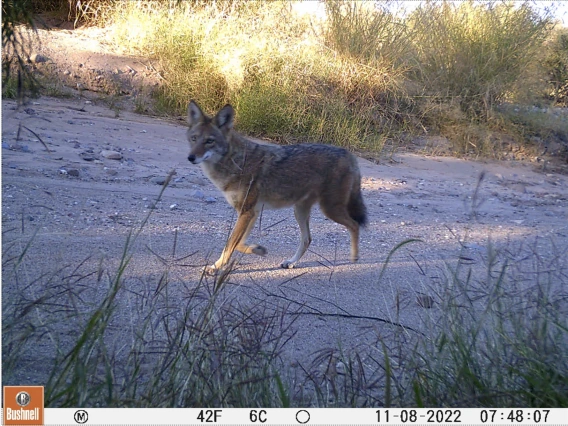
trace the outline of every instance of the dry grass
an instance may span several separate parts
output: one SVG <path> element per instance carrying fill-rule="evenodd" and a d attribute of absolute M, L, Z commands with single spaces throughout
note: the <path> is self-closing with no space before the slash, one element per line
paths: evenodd
<path fill-rule="evenodd" d="M 158 2 L 151 6 L 129 3 L 115 10 L 114 19 L 118 43 L 124 48 L 158 58 L 166 81 L 157 93 L 158 109 L 184 115 L 188 98 L 194 98 L 212 112 L 227 102 L 234 103 L 239 114 L 238 125 L 242 131 L 288 143 L 303 140 L 331 143 L 362 151 L 380 152 L 387 141 L 400 144 L 408 134 L 420 134 L 426 129 L 447 137 L 453 142 L 455 154 L 493 156 L 501 144 L 500 134 L 509 128 L 495 118 L 495 107 L 512 98 L 527 76 L 537 73 L 534 63 L 536 55 L 552 28 L 550 16 L 541 17 L 526 3 L 517 7 L 511 4 L 427 3 L 405 18 L 395 15 L 387 4 L 376 7 L 360 3 L 326 3 L 327 22 L 296 15 L 289 3 L 242 5 L 181 4 L 174 7 Z"/>
<path fill-rule="evenodd" d="M 237 107 L 237 126 L 244 132 L 286 143 L 305 141 L 331 143 L 359 151 L 380 153 L 386 143 L 391 146 L 403 143 L 410 137 L 427 132 L 446 136 L 452 143 L 455 155 L 504 156 L 501 134 L 511 132 L 512 137 L 522 142 L 524 133 L 505 122 L 510 116 L 500 116 L 496 109 L 504 102 L 543 103 L 564 102 L 563 77 L 567 66 L 563 34 L 550 38 L 553 22 L 550 15 L 539 15 L 528 3 L 427 2 L 406 16 L 395 15 L 389 2 L 379 4 L 325 2 L 327 20 L 296 13 L 290 2 L 173 2 L 162 0 L 143 2 L 90 0 L 68 4 L 71 19 L 91 24 L 112 25 L 117 49 L 124 53 L 136 53 L 153 59 L 163 79 L 150 100 L 146 91 L 136 102 L 137 111 L 151 110 L 163 114 L 185 115 L 188 99 L 194 99 L 208 111 L 215 111 L 228 102 Z M 16 80 L 5 79 L 4 96 L 14 96 L 19 90 Z M 53 9 L 53 1 L 38 2 L 38 8 Z M 151 109 L 143 106 L 152 101 Z"/>

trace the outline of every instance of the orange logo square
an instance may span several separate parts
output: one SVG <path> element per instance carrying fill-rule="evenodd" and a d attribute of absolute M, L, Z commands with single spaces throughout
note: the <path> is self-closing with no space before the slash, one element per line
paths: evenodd
<path fill-rule="evenodd" d="M 4 386 L 3 425 L 43 425 L 44 421 L 44 386 Z"/>

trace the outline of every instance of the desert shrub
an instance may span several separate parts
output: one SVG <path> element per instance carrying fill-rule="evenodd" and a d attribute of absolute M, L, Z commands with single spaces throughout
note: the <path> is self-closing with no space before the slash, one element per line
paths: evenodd
<path fill-rule="evenodd" d="M 563 28 L 556 31 L 553 35 L 552 39 L 547 45 L 547 53 L 543 63 L 547 76 L 547 80 L 549 87 L 549 98 L 556 104 L 568 106 L 568 29 Z"/>
<path fill-rule="evenodd" d="M 69 10 L 69 19 L 73 20 L 75 25 L 79 23 L 98 24 L 106 22 L 109 18 L 108 14 L 112 11 L 114 1 L 110 0 L 68 0 Z"/>
<path fill-rule="evenodd" d="M 128 49 L 156 58 L 164 81 L 156 92 L 158 108 L 165 112 L 184 115 L 189 99 L 195 99 L 208 113 L 212 113 L 229 101 L 237 107 L 237 127 L 245 132 L 286 142 L 293 141 L 327 142 L 357 149 L 381 150 L 386 134 L 395 133 L 406 117 L 395 98 L 399 90 L 399 75 L 390 73 L 392 66 L 376 60 L 371 66 L 350 55 L 341 55 L 314 41 L 313 29 L 308 20 L 291 13 L 289 3 L 262 3 L 219 10 L 212 4 L 180 4 L 173 8 L 157 7 L 150 11 L 137 4 L 127 4 L 115 17 L 117 43 Z"/>
<path fill-rule="evenodd" d="M 22 98 L 27 94 L 36 95 L 39 90 L 39 85 L 27 64 L 33 39 L 36 37 L 36 21 L 31 0 L 11 0 L 2 2 L 2 84 L 3 88 L 2 95 L 8 97 L 15 97 Z M 23 31 L 16 29 L 19 24 L 30 26 L 31 31 Z"/>
<path fill-rule="evenodd" d="M 542 44 L 549 34 L 552 22 L 548 15 L 540 16 L 529 3 L 426 2 L 408 15 L 395 13 L 394 2 L 325 2 L 326 19 L 296 14 L 291 2 L 181 1 L 158 0 L 144 2 L 91 0 L 65 2 L 75 23 L 112 24 L 117 51 L 122 54 L 134 53 L 149 58 L 162 83 L 148 90 L 153 104 L 149 109 L 137 104 L 138 111 L 152 110 L 161 114 L 185 115 L 189 99 L 194 99 L 210 114 L 229 102 L 237 107 L 237 127 L 244 132 L 286 143 L 304 141 L 332 143 L 356 150 L 380 152 L 386 141 L 391 146 L 425 130 L 450 138 L 456 154 L 499 155 L 499 133 L 518 126 L 506 126 L 507 116 L 496 114 L 495 106 L 507 101 L 511 103 L 544 103 L 543 93 L 548 79 L 550 99 L 558 103 L 565 102 L 565 36 L 560 36 L 542 50 Z M 18 92 L 18 78 L 5 83 L 5 96 Z M 55 7 L 56 0 L 36 0 L 43 8 Z"/>
<path fill-rule="evenodd" d="M 414 67 L 415 77 L 423 84 L 429 94 L 442 99 L 458 99 L 460 107 L 469 117 L 486 121 L 492 108 L 504 100 L 514 87 L 551 29 L 551 18 L 539 16 L 529 4 L 497 3 L 480 4 L 470 1 L 457 4 L 446 2 L 441 4 L 427 3 L 417 8 L 409 19 L 415 31 L 414 46 Z"/>
<path fill-rule="evenodd" d="M 378 62 L 398 67 L 402 65 L 406 54 L 410 47 L 412 38 L 408 27 L 402 18 L 397 17 L 387 6 L 389 2 L 383 4 L 359 2 L 339 2 L 327 1 L 326 6 L 328 21 L 324 35 L 326 44 L 341 54 L 351 56 L 366 62 Z"/>

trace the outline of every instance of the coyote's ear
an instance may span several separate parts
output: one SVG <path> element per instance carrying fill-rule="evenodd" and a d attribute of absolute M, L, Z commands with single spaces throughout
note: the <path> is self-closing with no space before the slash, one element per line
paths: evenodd
<path fill-rule="evenodd" d="M 188 107 L 188 121 L 190 126 L 193 126 L 203 121 L 204 119 L 204 115 L 202 111 L 198 105 L 192 100 L 191 100 Z"/>
<path fill-rule="evenodd" d="M 221 129 L 226 131 L 231 129 L 233 125 L 233 121 L 235 113 L 233 108 L 231 105 L 227 104 L 219 111 L 215 117 L 215 123 L 217 127 Z"/>

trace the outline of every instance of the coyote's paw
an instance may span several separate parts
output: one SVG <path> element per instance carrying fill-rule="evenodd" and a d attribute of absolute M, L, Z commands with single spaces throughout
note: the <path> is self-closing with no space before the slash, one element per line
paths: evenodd
<path fill-rule="evenodd" d="M 213 265 L 209 266 L 205 266 L 203 270 L 203 271 L 206 275 L 213 276 L 217 274 L 219 270 Z"/>
<path fill-rule="evenodd" d="M 245 245 L 241 244 L 236 247 L 236 250 L 243 253 L 248 254 L 255 254 L 261 256 L 265 256 L 267 253 L 267 249 L 264 247 L 257 244 Z"/>
<path fill-rule="evenodd" d="M 267 254 L 267 250 L 265 247 L 258 245 L 254 244 L 256 245 L 249 246 L 251 247 L 251 251 L 252 253 L 260 256 L 264 256 Z"/>
<path fill-rule="evenodd" d="M 295 263 L 289 260 L 285 260 L 287 261 L 283 261 L 280 266 L 285 269 L 291 269 L 295 267 Z"/>

